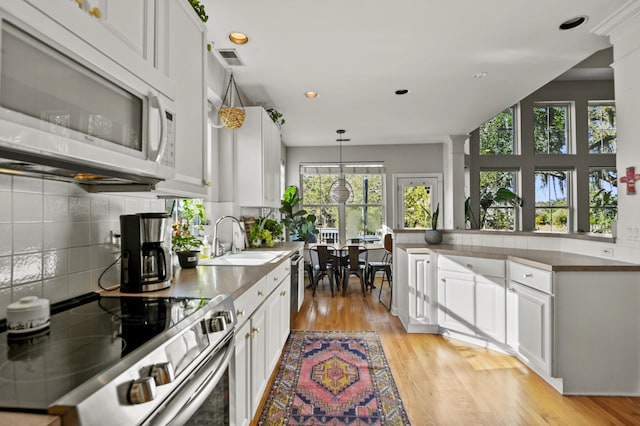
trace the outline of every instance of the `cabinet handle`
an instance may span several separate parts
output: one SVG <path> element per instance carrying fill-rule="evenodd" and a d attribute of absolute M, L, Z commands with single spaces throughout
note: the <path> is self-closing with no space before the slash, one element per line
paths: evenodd
<path fill-rule="evenodd" d="M 289 271 L 291 269 L 289 267 L 285 267 L 285 271 Z"/>
<path fill-rule="evenodd" d="M 509 289 L 508 287 L 508 291 L 512 293 L 516 293 L 516 290 L 515 289 L 510 287 Z"/>
<path fill-rule="evenodd" d="M 473 269 L 473 265 L 471 264 L 466 264 L 466 267 L 470 268 L 468 269 Z"/>
<path fill-rule="evenodd" d="M 245 314 L 245 310 L 242 310 L 238 309 L 237 312 L 237 316 L 244 316 Z"/>
<path fill-rule="evenodd" d="M 211 187 L 212 184 L 211 181 L 204 181 L 204 186 L 207 187 Z"/>
<path fill-rule="evenodd" d="M 532 273 L 523 273 L 523 278 L 528 278 L 532 277 Z"/>
<path fill-rule="evenodd" d="M 441 279 L 442 282 L 446 282 L 446 279 L 445 278 L 441 278 Z"/>
<path fill-rule="evenodd" d="M 257 333 L 258 333 L 260 332 L 260 328 L 258 327 L 254 327 L 253 329 L 252 327 L 252 332 Z"/>
<path fill-rule="evenodd" d="M 259 292 L 258 290 L 258 296 L 264 296 L 264 291 L 260 290 Z"/>
<path fill-rule="evenodd" d="M 282 296 L 286 296 L 286 291 L 284 290 L 282 291 L 281 291 L 280 295 Z"/>
<path fill-rule="evenodd" d="M 280 279 L 277 277 L 275 277 L 273 278 L 274 282 L 276 282 Z"/>
<path fill-rule="evenodd" d="M 101 10 L 97 7 L 93 7 L 88 11 L 89 15 L 90 15 L 96 18 L 96 19 L 100 19 L 102 16 Z"/>

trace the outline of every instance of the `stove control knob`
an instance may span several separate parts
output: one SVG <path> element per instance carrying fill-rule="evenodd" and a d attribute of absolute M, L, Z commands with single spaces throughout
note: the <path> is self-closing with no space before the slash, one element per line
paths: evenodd
<path fill-rule="evenodd" d="M 223 331 L 227 329 L 227 324 L 224 317 L 222 316 L 217 316 L 215 317 L 210 319 L 208 323 L 209 325 L 209 332 L 216 332 Z"/>
<path fill-rule="evenodd" d="M 150 375 L 154 380 L 156 385 L 159 386 L 167 384 L 173 382 L 175 378 L 174 370 L 173 366 L 171 362 L 162 362 L 152 366 Z"/>
<path fill-rule="evenodd" d="M 225 321 L 227 324 L 231 324 L 233 321 L 233 317 L 232 312 L 228 310 L 223 310 L 225 311 L 219 311 L 215 313 L 215 316 L 220 316 L 224 317 Z"/>
<path fill-rule="evenodd" d="M 154 379 L 151 377 L 146 377 L 135 380 L 129 390 L 128 396 L 130 404 L 140 404 L 151 401 L 155 398 L 156 394 L 156 385 Z"/>

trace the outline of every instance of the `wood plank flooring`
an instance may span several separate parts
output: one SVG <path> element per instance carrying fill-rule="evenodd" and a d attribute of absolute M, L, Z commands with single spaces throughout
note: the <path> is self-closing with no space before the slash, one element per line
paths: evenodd
<path fill-rule="evenodd" d="M 640 425 L 640 398 L 563 396 L 516 359 L 510 356 L 436 335 L 406 333 L 397 317 L 390 314 L 378 301 L 378 289 L 363 298 L 357 278 L 353 277 L 347 295 L 331 297 L 328 282 L 320 284 L 315 297 L 307 290 L 305 301 L 294 325 L 294 329 L 323 330 L 374 330 L 378 332 L 394 377 L 412 425 Z M 386 284 L 382 295 L 388 297 Z"/>

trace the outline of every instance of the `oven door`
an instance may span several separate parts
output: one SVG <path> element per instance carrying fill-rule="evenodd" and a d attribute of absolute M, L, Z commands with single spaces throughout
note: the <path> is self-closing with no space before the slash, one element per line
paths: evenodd
<path fill-rule="evenodd" d="M 231 415 L 230 410 L 231 404 L 230 397 L 235 394 L 230 388 L 230 364 L 235 348 L 235 336 L 230 333 L 231 337 L 225 345 L 216 351 L 196 368 L 168 400 L 166 404 L 162 405 L 146 424 L 153 425 L 198 425 L 205 424 L 211 426 L 229 426 Z"/>

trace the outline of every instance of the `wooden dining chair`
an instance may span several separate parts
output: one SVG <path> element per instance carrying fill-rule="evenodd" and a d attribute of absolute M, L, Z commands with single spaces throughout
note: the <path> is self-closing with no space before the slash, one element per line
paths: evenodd
<path fill-rule="evenodd" d="M 329 279 L 332 297 L 334 294 L 334 279 L 336 276 L 336 269 L 333 262 L 331 260 L 332 256 L 329 247 L 325 245 L 318 245 L 310 249 L 310 254 L 313 270 L 313 276 L 312 281 L 313 289 L 312 296 L 315 296 L 316 290 L 320 279 L 327 276 Z"/>
<path fill-rule="evenodd" d="M 363 296 L 366 296 L 366 277 L 368 265 L 368 251 L 366 247 L 355 245 L 349 245 L 347 248 L 347 263 L 343 272 L 344 276 L 343 281 L 343 295 L 346 294 L 349 278 L 352 275 L 356 275 L 360 280 Z"/>

